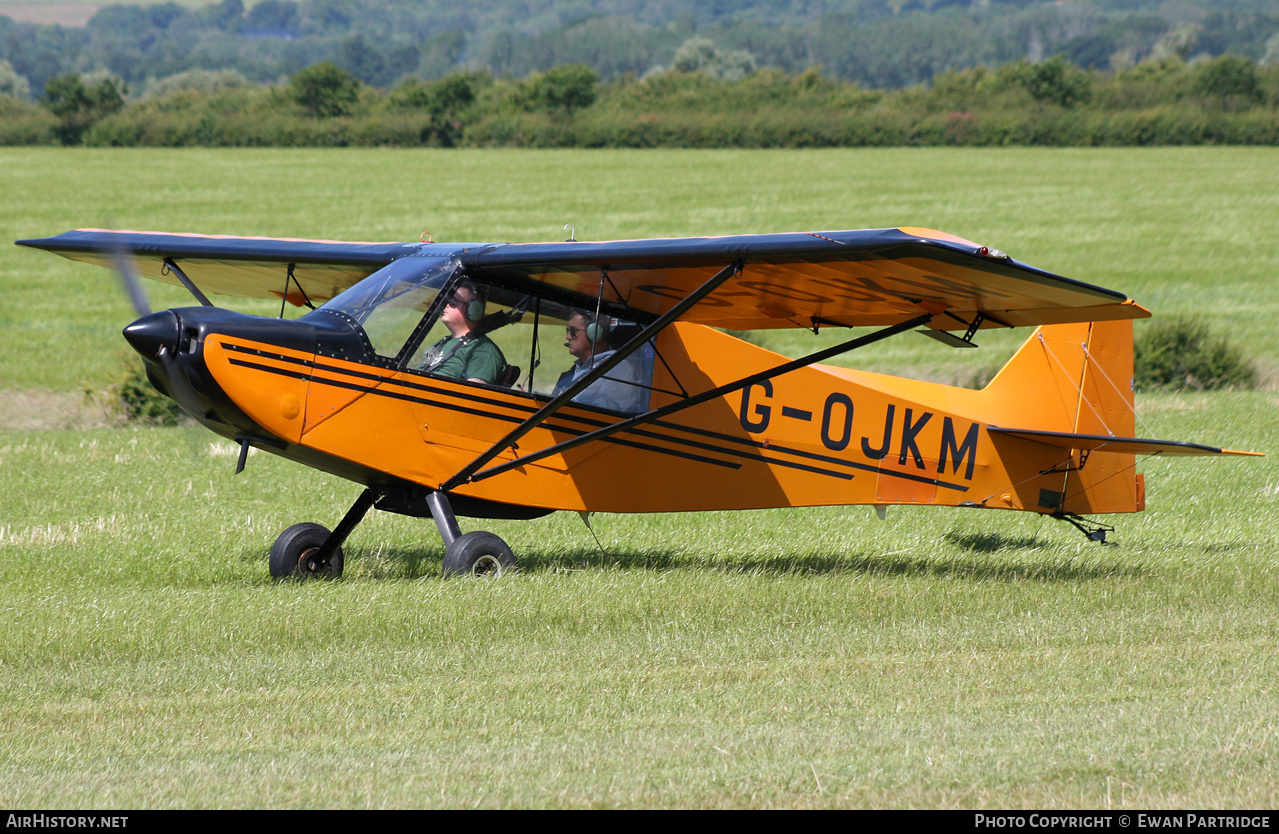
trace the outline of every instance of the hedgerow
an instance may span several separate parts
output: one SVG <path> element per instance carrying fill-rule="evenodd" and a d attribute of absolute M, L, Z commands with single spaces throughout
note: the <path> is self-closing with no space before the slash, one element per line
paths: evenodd
<path fill-rule="evenodd" d="M 45 144 L 62 140 L 98 146 L 339 146 L 690 147 L 1028 146 L 1279 145 L 1279 66 L 1258 68 L 1241 59 L 1192 66 L 1173 58 L 1159 58 L 1117 74 L 1081 70 L 1056 59 L 1040 64 L 1012 63 L 991 71 L 983 67 L 937 75 L 932 84 L 900 90 L 865 90 L 856 84 L 832 81 L 813 68 L 797 76 L 766 68 L 732 81 L 697 72 L 669 71 L 641 79 L 630 77 L 605 84 L 585 65 L 560 67 L 522 79 L 493 79 L 485 73 L 456 73 L 435 81 L 407 78 L 387 91 L 365 86 L 332 64 L 316 64 L 276 87 L 241 83 L 155 83 L 146 97 L 116 105 L 70 94 L 107 88 L 68 80 L 55 87 L 68 93 L 43 107 L 0 96 L 0 144 Z"/>

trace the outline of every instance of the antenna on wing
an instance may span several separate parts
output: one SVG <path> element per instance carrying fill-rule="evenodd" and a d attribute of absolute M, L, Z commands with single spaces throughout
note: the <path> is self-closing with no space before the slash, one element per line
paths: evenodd
<path fill-rule="evenodd" d="M 565 224 L 564 229 L 570 230 L 570 236 L 566 242 L 576 242 L 575 237 L 575 230 L 572 224 Z"/>

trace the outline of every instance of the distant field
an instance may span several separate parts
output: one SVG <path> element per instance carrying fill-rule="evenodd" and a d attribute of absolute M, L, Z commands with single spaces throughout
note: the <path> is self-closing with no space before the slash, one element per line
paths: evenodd
<path fill-rule="evenodd" d="M 358 488 L 261 453 L 236 477 L 234 447 L 191 429 L 0 430 L 0 777 L 12 807 L 111 809 L 164 807 L 1273 808 L 1279 803 L 1279 443 L 1279 394 L 1262 392 L 1139 396 L 1141 433 L 1265 451 L 1263 460 L 1146 460 L 1150 511 L 1112 518 L 1117 546 L 1098 546 L 1051 518 L 994 512 L 892 507 L 883 523 L 867 507 L 593 518 L 593 535 L 574 514 L 484 525 L 512 543 L 523 570 L 493 583 L 441 580 L 441 547 L 433 523 L 375 513 L 347 541 L 347 578 L 340 583 L 273 584 L 264 557 L 276 534 L 299 520 L 335 523 Z M 84 226 L 372 240 L 533 240 L 562 238 L 570 222 L 580 239 L 925 225 L 972 238 L 1056 273 L 1124 291 L 1162 315 L 1194 312 L 1245 344 L 1270 371 L 1278 366 L 1279 150 L 1194 148 L 1147 150 L 908 150 L 777 152 L 112 151 L 0 149 L 0 397 L 40 404 L 104 386 L 126 361 L 118 330 L 132 317 L 108 272 L 6 244 Z M 1019 333 L 966 353 L 911 336 L 856 360 L 877 369 L 946 378 L 1005 355 Z M 155 306 L 190 303 L 181 290 L 154 287 Z M 790 353 L 813 341 L 799 336 L 774 343 Z"/>
<path fill-rule="evenodd" d="M 84 26 L 102 6 L 107 4 L 78 2 L 74 0 L 25 0 L 25 2 L 11 2 L 0 0 L 0 15 L 6 16 L 18 22 L 37 23 L 54 23 L 66 26 Z"/>
<path fill-rule="evenodd" d="M 41 23 L 54 23 L 66 26 L 84 26 L 100 8 L 112 3 L 93 3 L 76 0 L 0 0 L 0 15 L 7 16 L 18 22 Z M 162 2 L 175 2 L 180 6 L 195 7 L 208 5 L 214 0 L 131 0 L 130 5 L 146 6 Z M 256 0 L 251 0 L 244 5 L 251 7 L 256 4 Z"/>

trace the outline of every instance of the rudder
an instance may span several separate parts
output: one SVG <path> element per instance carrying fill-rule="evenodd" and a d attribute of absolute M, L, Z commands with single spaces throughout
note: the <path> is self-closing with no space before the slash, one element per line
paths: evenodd
<path fill-rule="evenodd" d="M 1043 431 L 1131 438 L 1136 428 L 1132 385 L 1133 371 L 1132 323 L 1128 320 L 1040 326 L 984 390 L 1001 413 L 996 425 Z M 1135 454 L 1100 451 L 1091 455 L 1076 449 L 1067 451 L 1059 471 L 1061 500 L 1056 510 L 1076 514 L 1134 512 L 1144 509 L 1144 486 L 1141 476 L 1135 473 Z"/>

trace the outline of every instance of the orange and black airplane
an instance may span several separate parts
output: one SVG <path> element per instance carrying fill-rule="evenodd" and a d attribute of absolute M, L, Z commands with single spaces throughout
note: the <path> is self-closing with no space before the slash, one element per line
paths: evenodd
<path fill-rule="evenodd" d="M 18 244 L 109 267 L 133 263 L 148 277 L 186 285 L 201 305 L 142 315 L 123 334 L 144 359 L 150 381 L 198 422 L 241 445 L 239 472 L 251 446 L 348 479 L 365 488 L 332 532 L 316 523 L 297 524 L 280 534 L 269 555 L 272 576 L 341 575 L 343 542 L 370 508 L 434 519 L 446 545 L 445 573 L 498 573 L 516 564 L 508 545 L 487 531 L 462 533 L 455 517 L 529 519 L 554 511 L 655 512 L 862 504 L 922 504 L 1028 511 L 1067 520 L 1097 542 L 1111 529 L 1083 515 L 1142 511 L 1146 495 L 1136 456 L 1249 454 L 1194 444 L 1134 438 L 1132 320 L 1150 313 L 1125 295 L 1039 270 L 985 246 L 926 228 L 892 229 L 650 240 L 521 244 L 363 243 L 83 229 Z M 832 357 L 913 330 L 965 349 L 984 328 L 1037 327 L 988 387 L 974 390 L 819 364 Z M 855 330 L 838 344 L 792 361 L 724 332 L 778 328 Z M 281 299 L 280 319 L 247 315 L 212 306 L 205 293 Z M 285 303 L 311 308 L 298 319 L 284 319 Z"/>

